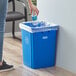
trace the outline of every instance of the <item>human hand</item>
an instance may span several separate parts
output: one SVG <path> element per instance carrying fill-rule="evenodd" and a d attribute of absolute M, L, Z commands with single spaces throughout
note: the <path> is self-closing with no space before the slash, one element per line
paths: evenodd
<path fill-rule="evenodd" d="M 37 7 L 33 4 L 31 4 L 30 7 L 31 15 L 33 13 L 34 16 L 35 14 L 38 15 L 39 13 L 39 11 Z"/>

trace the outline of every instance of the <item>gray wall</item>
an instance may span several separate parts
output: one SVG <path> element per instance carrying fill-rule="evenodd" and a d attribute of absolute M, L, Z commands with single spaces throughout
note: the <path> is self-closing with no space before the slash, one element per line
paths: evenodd
<path fill-rule="evenodd" d="M 58 42 L 57 57 L 57 66 L 64 68 L 75 73 L 76 73 L 76 0 L 38 0 L 38 6 L 40 13 L 38 18 L 39 20 L 43 20 L 56 23 L 60 25 L 60 29 L 59 33 Z"/>
<path fill-rule="evenodd" d="M 7 22 L 5 26 L 5 33 L 10 33 L 12 30 L 12 22 Z M 23 9 L 24 11 L 22 4 L 21 5 L 18 1 L 14 0 L 16 1 L 16 10 L 23 13 L 24 12 Z M 19 32 L 20 31 L 19 27 L 19 23 L 24 21 L 24 19 L 22 20 L 16 21 L 16 27 L 15 25 L 16 29 L 15 27 L 16 32 Z M 29 16 L 30 13 L 28 5 L 27 0 L 23 0 L 25 3 L 27 8 L 28 14 L 28 20 L 31 20 L 31 16 Z M 8 11 L 12 10 L 12 6 L 11 1 L 8 5 Z"/>

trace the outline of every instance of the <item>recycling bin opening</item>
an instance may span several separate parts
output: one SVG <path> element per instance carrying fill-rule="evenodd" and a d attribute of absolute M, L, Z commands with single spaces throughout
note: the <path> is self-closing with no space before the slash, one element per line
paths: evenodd
<path fill-rule="evenodd" d="M 55 66 L 56 53 L 57 35 L 59 27 L 59 25 L 51 23 L 51 24 L 47 22 L 41 21 L 36 22 L 38 21 L 31 21 L 29 22 L 23 22 L 19 24 L 20 29 L 21 27 L 22 39 L 22 43 L 23 57 L 23 63 L 24 65 L 35 69 L 40 68 L 52 67 Z"/>

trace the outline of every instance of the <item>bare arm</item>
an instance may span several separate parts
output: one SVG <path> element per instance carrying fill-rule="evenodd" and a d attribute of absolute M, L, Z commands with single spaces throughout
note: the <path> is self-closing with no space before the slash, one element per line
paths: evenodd
<path fill-rule="evenodd" d="M 30 0 L 28 0 L 30 7 L 32 5 L 32 1 Z"/>

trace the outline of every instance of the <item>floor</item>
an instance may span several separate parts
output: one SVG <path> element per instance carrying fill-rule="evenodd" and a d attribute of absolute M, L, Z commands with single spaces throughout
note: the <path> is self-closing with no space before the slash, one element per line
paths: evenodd
<path fill-rule="evenodd" d="M 74 74 L 61 68 L 57 67 L 53 67 L 42 69 L 37 69 L 35 70 L 27 67 L 22 64 L 22 46 L 21 41 L 14 39 L 10 37 L 8 37 L 4 39 L 4 54 L 3 55 L 5 60 L 8 61 L 9 64 L 13 64 L 15 68 L 14 70 L 6 72 L 0 73 L 0 76 L 76 76 L 76 74 Z"/>

